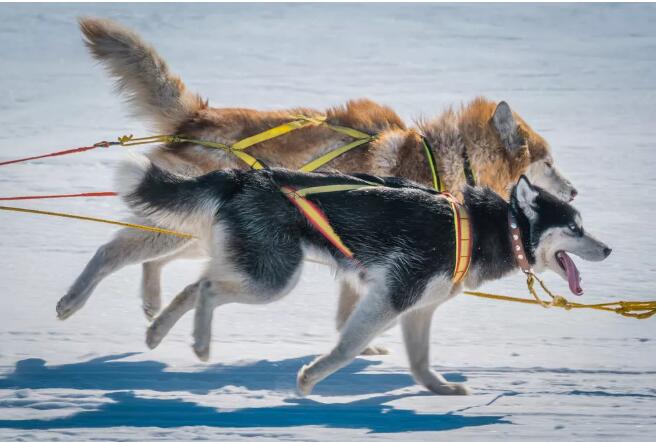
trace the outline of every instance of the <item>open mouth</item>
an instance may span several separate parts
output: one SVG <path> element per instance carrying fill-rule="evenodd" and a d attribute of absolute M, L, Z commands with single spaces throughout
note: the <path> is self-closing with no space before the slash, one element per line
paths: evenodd
<path fill-rule="evenodd" d="M 570 290 L 574 295 L 580 296 L 583 294 L 583 290 L 580 285 L 581 279 L 579 271 L 576 266 L 574 262 L 566 252 L 562 251 L 558 251 L 555 255 L 557 261 L 563 270 L 566 272 Z"/>

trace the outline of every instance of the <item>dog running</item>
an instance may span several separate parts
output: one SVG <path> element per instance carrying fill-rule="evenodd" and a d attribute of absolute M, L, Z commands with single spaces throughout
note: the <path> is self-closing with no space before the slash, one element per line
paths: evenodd
<path fill-rule="evenodd" d="M 604 260 L 612 250 L 584 230 L 580 214 L 570 205 L 531 183 L 523 175 L 512 190 L 509 202 L 488 188 L 465 186 L 463 193 L 463 205 L 470 219 L 472 236 L 471 266 L 462 284 L 454 284 L 451 278 L 456 261 L 453 213 L 447 198 L 433 190 L 400 178 L 356 177 L 324 173 L 308 174 L 281 169 L 216 171 L 196 178 L 176 176 L 145 159 L 124 165 L 119 181 L 122 198 L 135 213 L 159 226 L 194 233 L 211 258 L 200 279 L 186 287 L 173 301 L 171 309 L 187 310 L 195 306 L 193 349 L 199 358 L 206 361 L 209 356 L 213 313 L 217 307 L 230 303 L 265 304 L 282 299 L 296 284 L 307 256 L 321 256 L 332 263 L 343 277 L 356 281 L 362 292 L 353 313 L 344 324 L 335 347 L 299 371 L 297 381 L 299 394 L 309 394 L 317 383 L 354 359 L 383 330 L 399 317 L 412 374 L 417 381 L 436 394 L 468 394 L 465 385 L 448 382 L 429 367 L 429 336 L 432 314 L 439 305 L 458 294 L 464 285 L 472 289 L 487 281 L 496 280 L 516 270 L 525 260 L 537 273 L 548 269 L 562 276 L 575 294 L 581 294 L 579 273 L 569 253 L 590 261 Z M 352 260 L 339 253 L 280 191 L 287 187 L 297 189 L 332 184 L 363 184 L 363 188 L 341 192 L 312 194 L 307 198 L 322 209 L 337 234 L 355 254 Z M 180 314 L 161 314 L 161 323 L 175 322 Z M 373 179 L 385 185 L 369 186 Z"/>
<path fill-rule="evenodd" d="M 564 201 L 571 200 L 578 192 L 556 167 L 547 142 L 504 102 L 497 103 L 480 97 L 460 108 L 450 109 L 435 118 L 418 121 L 415 127 L 409 129 L 393 110 L 367 99 L 353 100 L 322 112 L 314 109 L 299 108 L 276 111 L 210 107 L 208 102 L 186 88 L 183 82 L 171 72 L 165 60 L 135 32 L 112 21 L 95 18 L 80 19 L 80 26 L 90 53 L 106 67 L 135 114 L 150 123 L 155 132 L 229 144 L 291 121 L 297 115 L 326 118 L 327 124 L 352 128 L 377 137 L 373 141 L 343 154 L 319 170 L 403 177 L 430 186 L 432 177 L 423 146 L 425 141 L 436 160 L 435 169 L 448 190 L 461 200 L 460 190 L 466 182 L 467 168 L 478 185 L 490 187 L 505 198 L 522 173 Z M 101 247 L 58 305 L 57 314 L 60 319 L 66 319 L 83 306 L 72 301 L 85 302 L 102 279 L 128 265 L 143 264 L 142 305 L 147 317 L 152 320 L 161 309 L 160 278 L 163 266 L 178 258 L 206 256 L 196 241 L 135 231 L 122 231 L 113 240 Z M 307 127 L 250 147 L 247 152 L 268 165 L 296 169 L 311 160 L 351 141 L 347 135 L 330 130 L 325 124 Z M 229 153 L 192 143 L 163 144 L 146 154 L 155 165 L 176 174 L 191 177 L 226 168 L 246 168 L 245 164 Z M 337 319 L 338 329 L 346 322 L 358 300 L 357 292 L 347 280 L 342 282 Z M 148 219 L 136 218 L 137 223 L 148 223 Z"/>

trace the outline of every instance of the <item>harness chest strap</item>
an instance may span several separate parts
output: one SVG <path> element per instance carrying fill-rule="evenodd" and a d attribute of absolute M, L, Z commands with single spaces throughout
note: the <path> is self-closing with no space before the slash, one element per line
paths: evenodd
<path fill-rule="evenodd" d="M 472 255 L 472 227 L 469 216 L 465 208 L 450 194 L 446 192 L 442 194 L 449 202 L 452 210 L 453 216 L 455 240 L 455 264 L 452 279 L 454 284 L 460 283 L 465 277 L 470 266 Z"/>

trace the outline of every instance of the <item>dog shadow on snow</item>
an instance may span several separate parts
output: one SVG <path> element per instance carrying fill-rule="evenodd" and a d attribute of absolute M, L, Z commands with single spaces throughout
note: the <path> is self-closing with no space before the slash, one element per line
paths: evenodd
<path fill-rule="evenodd" d="M 49 366 L 41 359 L 25 359 L 16 364 L 15 370 L 0 380 L 0 389 L 71 389 L 78 393 L 84 390 L 109 390 L 103 397 L 110 400 L 96 408 L 58 419 L 0 420 L 0 428 L 35 429 L 80 428 L 103 428 L 121 426 L 170 428 L 184 426 L 200 426 L 241 428 L 260 427 L 286 427 L 312 425 L 334 428 L 365 429 L 371 432 L 438 431 L 451 430 L 465 427 L 509 423 L 503 416 L 466 416 L 451 412 L 443 414 L 418 414 L 411 410 L 397 409 L 386 403 L 407 397 L 431 395 L 427 393 L 384 394 L 390 391 L 414 385 L 412 378 L 407 374 L 363 371 L 381 362 L 360 358 L 317 385 L 312 394 L 321 396 L 380 395 L 345 403 L 324 403 L 305 398 L 287 398 L 283 405 L 222 410 L 179 399 L 140 397 L 130 390 L 151 390 L 159 392 L 185 391 L 200 395 L 225 386 L 241 387 L 250 390 L 294 391 L 297 371 L 302 365 L 311 361 L 312 357 L 295 358 L 276 361 L 260 361 L 239 365 L 215 364 L 202 371 L 194 372 L 167 371 L 165 364 L 154 361 L 118 361 L 136 353 L 102 357 L 79 363 Z M 464 381 L 465 377 L 457 373 L 446 374 L 450 381 Z"/>

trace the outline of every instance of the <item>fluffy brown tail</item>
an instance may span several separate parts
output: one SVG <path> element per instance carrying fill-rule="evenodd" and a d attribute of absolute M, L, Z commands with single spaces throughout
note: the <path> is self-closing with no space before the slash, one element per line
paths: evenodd
<path fill-rule="evenodd" d="M 136 114 L 148 119 L 158 131 L 165 133 L 173 133 L 180 123 L 196 112 L 208 106 L 199 96 L 187 90 L 181 79 L 170 72 L 166 63 L 151 46 L 142 40 L 135 32 L 107 19 L 89 18 L 80 18 L 79 23 L 87 46 L 95 58 L 101 62 L 116 79 L 119 91 L 126 95 Z"/>

